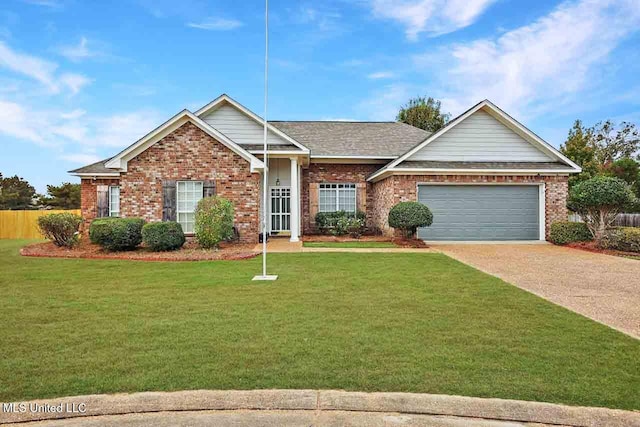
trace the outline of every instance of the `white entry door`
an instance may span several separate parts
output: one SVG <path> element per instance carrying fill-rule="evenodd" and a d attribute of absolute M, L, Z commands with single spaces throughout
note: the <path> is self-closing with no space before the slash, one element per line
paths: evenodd
<path fill-rule="evenodd" d="M 271 232 L 275 232 L 290 231 L 291 203 L 290 204 L 291 196 L 291 191 L 290 187 L 270 187 L 270 203 L 271 221 L 270 226 Z"/>

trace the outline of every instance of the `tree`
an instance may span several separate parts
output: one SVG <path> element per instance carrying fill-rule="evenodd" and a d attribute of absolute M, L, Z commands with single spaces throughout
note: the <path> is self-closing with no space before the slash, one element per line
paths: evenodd
<path fill-rule="evenodd" d="M 560 147 L 560 151 L 566 156 L 580 166 L 583 170 L 580 174 L 570 176 L 569 183 L 571 187 L 580 182 L 590 179 L 598 174 L 598 166 L 595 159 L 595 154 L 596 148 L 593 143 L 592 138 L 592 129 L 584 127 L 580 120 L 576 120 L 573 126 L 569 131 L 567 139 Z"/>
<path fill-rule="evenodd" d="M 397 121 L 405 123 L 422 129 L 431 132 L 435 132 L 444 127 L 450 118 L 450 113 L 441 113 L 441 102 L 430 97 L 418 97 L 409 100 L 409 102 L 399 110 L 397 117 Z"/>
<path fill-rule="evenodd" d="M 622 122 L 618 129 L 610 119 L 596 124 L 592 130 L 592 140 L 595 147 L 595 159 L 599 165 L 604 166 L 619 159 L 628 157 L 632 159 L 635 155 L 639 159 L 638 152 L 640 149 L 640 136 L 639 132 L 634 124 L 627 122 Z"/>
<path fill-rule="evenodd" d="M 617 215 L 633 203 L 635 199 L 628 184 L 619 178 L 602 176 L 597 176 L 574 186 L 570 191 L 567 205 L 569 209 L 580 214 L 593 236 L 596 244 L 600 245 L 606 232 L 611 226 Z"/>
<path fill-rule="evenodd" d="M 636 160 L 626 157 L 615 161 L 605 167 L 604 172 L 606 175 L 619 178 L 623 180 L 631 186 L 634 186 L 640 178 L 640 164 Z"/>
<path fill-rule="evenodd" d="M 41 196 L 40 199 L 41 204 L 61 209 L 76 209 L 80 208 L 80 197 L 81 193 L 80 184 L 76 184 L 65 182 L 58 186 L 51 185 L 47 185 L 47 192 L 48 196 Z"/>
<path fill-rule="evenodd" d="M 0 210 L 20 210 L 33 208 L 33 199 L 35 195 L 35 189 L 26 181 L 16 175 L 5 179 L 0 172 Z"/>

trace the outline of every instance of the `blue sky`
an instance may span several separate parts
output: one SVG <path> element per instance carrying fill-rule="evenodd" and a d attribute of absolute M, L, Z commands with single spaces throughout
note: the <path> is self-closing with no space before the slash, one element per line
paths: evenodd
<path fill-rule="evenodd" d="M 368 0 L 270 1 L 270 119 L 394 120 L 398 107 L 417 94 L 441 98 L 446 111 L 456 114 L 487 97 L 557 147 L 577 117 L 589 124 L 608 118 L 640 123 L 640 1 L 577 0 L 568 2 L 499 0 Z M 260 1 L 134 0 L 99 2 L 79 0 L 3 0 L 0 10 L 0 171 L 5 175 L 19 174 L 43 192 L 47 184 L 74 181 L 65 171 L 116 153 L 185 107 L 194 110 L 225 92 L 256 112 L 262 114 L 264 3 Z"/>

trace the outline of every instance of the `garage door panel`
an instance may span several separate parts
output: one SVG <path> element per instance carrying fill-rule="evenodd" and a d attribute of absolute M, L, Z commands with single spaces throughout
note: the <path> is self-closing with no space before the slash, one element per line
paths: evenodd
<path fill-rule="evenodd" d="M 539 238 L 539 186 L 495 185 L 420 185 L 417 199 L 428 206 L 434 214 L 434 221 L 431 227 L 419 229 L 418 237 L 427 240 L 534 240 Z"/>

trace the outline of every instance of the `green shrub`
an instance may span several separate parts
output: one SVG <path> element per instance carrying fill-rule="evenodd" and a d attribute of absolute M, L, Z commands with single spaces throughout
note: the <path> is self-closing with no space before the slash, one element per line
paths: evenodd
<path fill-rule="evenodd" d="M 145 224 L 142 229 L 142 241 L 151 251 L 168 251 L 180 249 L 184 244 L 186 239 L 184 233 L 180 224 L 172 221 L 166 222 L 154 222 Z"/>
<path fill-rule="evenodd" d="M 316 228 L 323 234 L 344 235 L 349 233 L 354 237 L 359 237 L 365 231 L 365 222 L 366 216 L 364 212 L 358 211 L 354 213 L 341 210 L 342 211 L 330 212 L 318 212 L 315 217 Z"/>
<path fill-rule="evenodd" d="M 567 205 L 569 209 L 580 214 L 599 246 L 606 232 L 610 228 L 618 213 L 624 212 L 625 208 L 630 207 L 635 202 L 635 198 L 628 184 L 624 181 L 618 178 L 603 176 L 597 176 L 572 187 L 570 191 Z"/>
<path fill-rule="evenodd" d="M 234 221 L 234 207 L 232 202 L 221 197 L 214 196 L 204 198 L 199 201 L 195 213 L 195 237 L 200 246 L 204 248 L 213 248 L 218 247 L 219 243 L 224 240 L 228 240 L 234 237 L 233 227 Z"/>
<path fill-rule="evenodd" d="M 628 252 L 640 252 L 640 228 L 634 227 L 618 227 L 609 230 L 603 238 L 601 246 L 606 249 L 610 249 Z"/>
<path fill-rule="evenodd" d="M 549 241 L 556 244 L 562 245 L 573 242 L 592 241 L 593 237 L 586 224 L 581 222 L 558 221 L 551 224 L 549 232 Z"/>
<path fill-rule="evenodd" d="M 418 202 L 400 202 L 391 208 L 388 217 L 388 222 L 391 227 L 400 229 L 407 238 L 412 238 L 415 234 L 418 227 L 423 227 L 430 226 L 433 221 L 433 215 L 427 206 Z"/>
<path fill-rule="evenodd" d="M 54 242 L 55 245 L 62 247 L 73 247 L 78 241 L 79 228 L 82 221 L 81 217 L 77 215 L 69 213 L 57 213 L 40 216 L 37 221 L 38 228 L 44 237 Z"/>
<path fill-rule="evenodd" d="M 133 250 L 142 242 L 142 229 L 145 223 L 144 219 L 138 218 L 101 218 L 93 221 L 90 226 L 89 235 L 91 242 L 99 245 L 105 249 L 111 251 Z"/>

